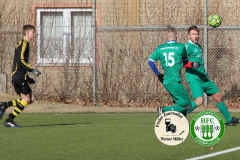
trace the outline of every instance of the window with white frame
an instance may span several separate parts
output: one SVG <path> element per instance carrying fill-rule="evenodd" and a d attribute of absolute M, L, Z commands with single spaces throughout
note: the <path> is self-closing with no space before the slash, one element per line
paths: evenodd
<path fill-rule="evenodd" d="M 93 55 L 92 49 L 96 46 L 92 46 L 94 37 L 92 30 L 93 29 L 91 24 L 92 20 L 92 9 L 80 9 L 61 8 L 57 9 L 37 9 L 37 31 L 38 37 L 37 41 L 38 53 L 37 60 L 38 64 L 62 64 L 66 63 L 77 64 L 83 63 L 88 64 L 92 63 Z"/>

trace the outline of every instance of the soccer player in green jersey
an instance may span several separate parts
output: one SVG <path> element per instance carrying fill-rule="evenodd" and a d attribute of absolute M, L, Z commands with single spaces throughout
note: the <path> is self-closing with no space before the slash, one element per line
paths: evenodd
<path fill-rule="evenodd" d="M 192 93 L 193 99 L 195 99 L 195 103 L 193 103 L 192 108 L 186 113 L 188 113 L 192 112 L 195 108 L 203 104 L 204 100 L 204 96 L 203 93 L 204 91 L 207 95 L 212 97 L 217 102 L 216 106 L 223 116 L 225 118 L 226 122 L 225 124 L 228 126 L 235 126 L 236 123 L 239 123 L 239 119 L 234 117 L 231 117 L 227 107 L 226 106 L 223 100 L 222 94 L 220 93 L 218 88 L 214 82 L 208 77 L 208 75 L 205 70 L 204 65 L 203 57 L 201 47 L 198 43 L 199 37 L 199 28 L 196 26 L 192 26 L 188 28 L 188 34 L 189 40 L 186 44 L 185 46 L 186 46 L 187 53 L 189 57 L 189 61 L 194 62 L 198 62 L 200 65 L 197 69 L 187 68 L 185 73 L 187 82 Z"/>
<path fill-rule="evenodd" d="M 168 28 L 167 33 L 167 42 L 158 46 L 154 52 L 151 55 L 148 61 L 148 63 L 150 67 L 158 78 L 160 82 L 164 85 L 165 89 L 169 92 L 172 98 L 174 103 L 176 104 L 172 106 L 158 107 L 158 116 L 164 112 L 171 111 L 176 111 L 182 113 L 186 115 L 187 111 L 191 109 L 192 104 L 191 103 L 190 97 L 187 91 L 183 85 L 182 82 L 181 73 L 181 69 L 184 61 L 184 64 L 188 64 L 188 54 L 187 56 L 185 45 L 180 43 L 177 43 L 177 36 L 176 29 L 174 28 Z M 161 65 L 164 71 L 164 75 L 159 72 L 156 67 L 155 62 L 159 60 L 161 63 Z M 190 67 L 198 67 L 196 63 L 190 63 Z"/>

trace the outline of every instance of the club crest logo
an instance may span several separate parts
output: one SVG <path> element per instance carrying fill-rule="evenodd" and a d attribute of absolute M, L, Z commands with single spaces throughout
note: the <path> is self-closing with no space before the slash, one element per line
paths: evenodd
<path fill-rule="evenodd" d="M 223 120 L 217 113 L 207 110 L 205 111 L 203 111 L 194 116 L 191 122 L 190 126 L 191 134 L 194 140 L 201 145 L 206 146 L 210 146 L 214 145 L 219 142 L 222 138 L 224 134 L 225 130 L 225 125 Z"/>
<path fill-rule="evenodd" d="M 167 145 L 173 146 L 181 143 L 187 138 L 189 131 L 189 124 L 185 116 L 182 114 L 178 112 L 174 111 L 169 111 L 160 115 L 157 119 L 155 123 L 155 133 L 159 141 Z"/>

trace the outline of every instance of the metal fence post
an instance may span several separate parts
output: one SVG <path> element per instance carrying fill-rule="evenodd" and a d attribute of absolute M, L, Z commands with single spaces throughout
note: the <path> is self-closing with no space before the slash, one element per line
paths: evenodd
<path fill-rule="evenodd" d="M 208 57 L 208 24 L 207 20 L 208 14 L 208 0 L 204 0 L 204 66 L 207 73 L 208 66 L 207 63 L 208 65 L 207 59 L 208 61 L 207 55 Z M 208 101 L 207 96 L 204 92 L 204 106 L 207 107 Z"/>
<path fill-rule="evenodd" d="M 97 97 L 96 93 L 97 89 L 97 71 L 96 54 L 96 0 L 92 0 L 92 10 L 93 8 L 92 15 L 92 45 L 93 45 L 92 47 L 94 56 L 93 57 L 93 66 L 92 64 L 93 69 L 92 90 L 92 99 L 93 103 L 96 103 L 97 101 Z"/>

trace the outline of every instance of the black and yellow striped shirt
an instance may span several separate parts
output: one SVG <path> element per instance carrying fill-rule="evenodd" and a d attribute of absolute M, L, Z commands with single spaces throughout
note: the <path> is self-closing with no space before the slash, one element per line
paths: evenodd
<path fill-rule="evenodd" d="M 23 39 L 19 42 L 19 43 L 15 49 L 14 59 L 13 59 L 12 76 L 12 81 L 20 80 L 27 80 L 28 77 L 27 72 L 27 71 L 30 72 L 34 69 L 28 64 L 29 56 L 29 44 L 27 40 Z"/>

